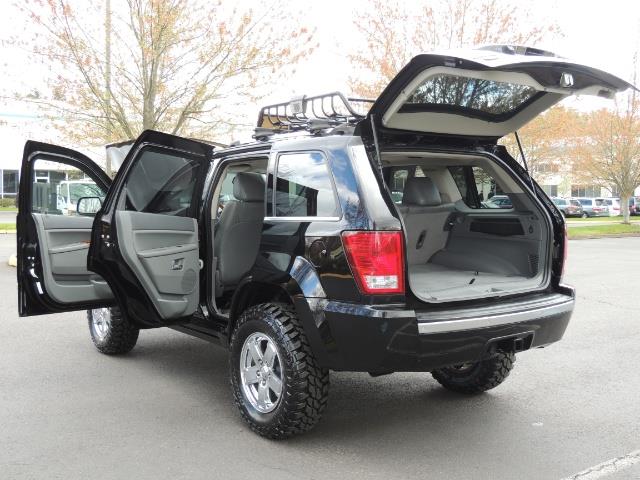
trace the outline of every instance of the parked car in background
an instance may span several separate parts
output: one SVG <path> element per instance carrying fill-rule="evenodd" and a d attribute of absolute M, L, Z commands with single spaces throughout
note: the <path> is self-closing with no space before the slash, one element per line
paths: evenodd
<path fill-rule="evenodd" d="M 618 198 L 602 198 L 603 202 L 609 207 L 609 216 L 618 216 L 622 214 L 621 210 L 621 206 L 620 199 Z"/>
<path fill-rule="evenodd" d="M 630 215 L 640 215 L 640 197 L 631 197 L 629 200 L 629 211 Z"/>
<path fill-rule="evenodd" d="M 609 216 L 609 208 L 605 203 L 604 199 L 600 198 L 577 198 L 583 209 L 582 218 L 595 217 L 604 217 Z"/>
<path fill-rule="evenodd" d="M 583 213 L 583 209 L 582 206 L 578 200 L 571 198 L 567 199 L 563 198 L 553 197 L 552 200 L 565 217 L 581 217 Z"/>
<path fill-rule="evenodd" d="M 507 195 L 495 195 L 485 202 L 483 202 L 483 205 L 488 208 L 492 208 L 509 209 L 513 208 L 511 200 Z"/>

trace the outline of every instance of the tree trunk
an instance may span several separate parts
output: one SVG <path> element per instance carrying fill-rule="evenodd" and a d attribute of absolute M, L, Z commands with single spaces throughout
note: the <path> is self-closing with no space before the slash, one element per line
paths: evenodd
<path fill-rule="evenodd" d="M 631 195 L 627 194 L 623 194 L 620 199 L 621 205 L 621 210 L 623 217 L 623 222 L 624 224 L 628 224 L 630 223 L 629 200 L 631 196 Z"/>

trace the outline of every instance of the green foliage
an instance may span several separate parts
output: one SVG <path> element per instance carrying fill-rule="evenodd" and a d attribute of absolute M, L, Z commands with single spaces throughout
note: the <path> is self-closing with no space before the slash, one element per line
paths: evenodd
<path fill-rule="evenodd" d="M 595 238 L 609 236 L 640 236 L 640 225 L 634 224 L 630 224 L 614 223 L 616 224 L 582 226 L 576 227 L 568 227 L 568 235 L 570 239 L 591 238 Z"/>

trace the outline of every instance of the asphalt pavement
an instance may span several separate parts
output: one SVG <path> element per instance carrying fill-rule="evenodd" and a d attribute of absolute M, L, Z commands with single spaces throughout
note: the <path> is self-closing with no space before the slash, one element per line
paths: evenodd
<path fill-rule="evenodd" d="M 15 211 L 0 211 L 0 223 L 15 223 L 16 219 L 17 212 Z"/>
<path fill-rule="evenodd" d="M 583 471 L 579 478 L 639 479 L 640 467 L 632 453 L 640 450 L 640 297 L 637 293 L 640 279 L 640 238 L 571 241 L 567 281 L 578 288 L 578 304 L 564 340 L 550 347 L 519 354 L 514 371 L 503 385 L 481 396 L 464 397 L 443 390 L 427 373 L 404 373 L 374 378 L 362 373 L 332 373 L 330 403 L 322 421 L 310 434 L 278 443 L 260 438 L 247 429 L 234 408 L 228 383 L 226 352 L 218 347 L 167 329 L 144 331 L 131 355 L 116 358 L 99 354 L 91 344 L 84 312 L 21 318 L 17 317 L 15 268 L 0 264 L 0 479 L 88 479 L 115 478 L 150 479 L 178 478 L 265 479 L 562 479 Z M 0 258 L 6 258 L 14 249 L 15 235 L 0 235 Z"/>

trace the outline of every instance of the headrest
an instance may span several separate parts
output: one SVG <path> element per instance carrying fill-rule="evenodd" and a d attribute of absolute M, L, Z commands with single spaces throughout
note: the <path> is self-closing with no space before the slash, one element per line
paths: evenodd
<path fill-rule="evenodd" d="M 412 177 L 406 181 L 402 202 L 403 205 L 428 206 L 439 206 L 442 202 L 440 194 L 437 188 L 431 179 L 427 177 Z"/>
<path fill-rule="evenodd" d="M 262 175 L 258 173 L 240 172 L 236 174 L 233 180 L 233 193 L 236 199 L 241 201 L 252 202 L 264 201 L 265 191 L 265 182 Z"/>

